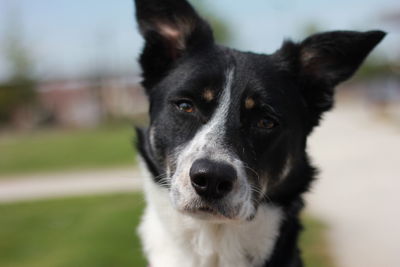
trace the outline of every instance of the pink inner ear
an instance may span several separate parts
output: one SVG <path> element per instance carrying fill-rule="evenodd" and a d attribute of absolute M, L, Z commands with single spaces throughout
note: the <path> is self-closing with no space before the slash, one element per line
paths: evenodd
<path fill-rule="evenodd" d="M 177 54 L 187 48 L 186 47 L 186 40 L 193 30 L 194 25 L 190 20 L 182 19 L 175 19 L 174 23 L 168 22 L 158 21 L 156 24 L 159 34 L 163 36 L 168 43 L 171 50 L 175 50 Z"/>
<path fill-rule="evenodd" d="M 307 66 L 313 60 L 316 58 L 316 51 L 309 50 L 303 49 L 303 51 L 301 51 L 300 58 L 303 65 L 303 66 Z"/>
<path fill-rule="evenodd" d="M 162 35 L 166 38 L 172 40 L 176 40 L 181 38 L 181 32 L 179 31 L 175 28 L 170 25 L 166 24 L 162 24 L 158 25 L 159 30 L 161 35 Z"/>
<path fill-rule="evenodd" d="M 168 52 L 171 57 L 171 58 L 176 59 L 186 47 L 185 40 L 185 34 L 184 27 L 181 27 L 167 23 L 159 23 L 158 22 L 157 27 L 159 34 L 163 36 L 168 47 Z"/>
<path fill-rule="evenodd" d="M 183 50 L 187 47 L 185 47 L 185 42 L 183 33 L 176 28 L 166 24 L 162 24 L 159 28 L 160 33 L 165 39 L 169 52 L 168 52 L 171 58 L 174 59 L 178 58 Z"/>
<path fill-rule="evenodd" d="M 308 75 L 312 75 L 315 79 L 325 78 L 324 77 L 320 75 L 328 75 L 322 71 L 326 68 L 326 67 L 330 65 L 330 58 L 328 57 L 321 57 L 315 49 L 303 49 L 303 51 L 301 51 L 300 58 L 302 66 L 303 72 L 304 73 Z"/>

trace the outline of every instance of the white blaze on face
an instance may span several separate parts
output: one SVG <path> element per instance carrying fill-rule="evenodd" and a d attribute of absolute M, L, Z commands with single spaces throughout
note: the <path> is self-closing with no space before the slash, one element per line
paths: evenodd
<path fill-rule="evenodd" d="M 255 212 L 251 199 L 251 192 L 250 185 L 247 180 L 243 165 L 234 153 L 228 151 L 224 145 L 224 138 L 226 131 L 226 125 L 231 103 L 231 94 L 234 77 L 234 69 L 229 69 L 226 74 L 226 81 L 219 100 L 219 104 L 209 122 L 199 129 L 199 131 L 185 147 L 181 147 L 177 152 L 176 170 L 171 179 L 171 195 L 173 203 L 177 209 L 183 209 L 199 198 L 191 185 L 189 175 L 190 169 L 194 161 L 198 159 L 205 158 L 215 161 L 224 162 L 233 166 L 237 172 L 238 178 L 238 182 L 231 193 L 227 196 L 226 205 L 232 208 L 236 208 L 237 216 L 241 218 L 247 218 Z"/>

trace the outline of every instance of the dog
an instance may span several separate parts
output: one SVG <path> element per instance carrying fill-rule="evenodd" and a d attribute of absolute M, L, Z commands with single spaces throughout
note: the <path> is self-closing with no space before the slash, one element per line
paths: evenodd
<path fill-rule="evenodd" d="M 151 267 L 303 267 L 297 239 L 302 228 L 299 215 L 303 207 L 302 195 L 308 190 L 317 173 L 306 152 L 307 138 L 320 121 L 322 114 L 333 107 L 335 86 L 351 77 L 369 53 L 386 35 L 381 31 L 356 32 L 352 31 L 334 31 L 315 34 L 298 43 L 287 40 L 275 53 L 267 55 L 239 51 L 216 44 L 209 24 L 201 18 L 186 0 L 135 0 L 137 21 L 145 44 L 139 60 L 142 68 L 142 84 L 150 100 L 150 126 L 146 129 L 137 129 L 138 149 L 151 177 L 145 181 L 146 208 L 138 232 Z"/>

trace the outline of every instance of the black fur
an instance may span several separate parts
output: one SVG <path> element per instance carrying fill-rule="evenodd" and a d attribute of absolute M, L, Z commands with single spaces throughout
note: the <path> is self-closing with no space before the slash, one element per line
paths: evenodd
<path fill-rule="evenodd" d="M 142 156 L 148 169 L 153 176 L 154 177 L 159 177 L 160 173 L 160 171 L 157 165 L 154 161 L 154 156 L 153 156 L 150 148 L 149 147 L 148 139 L 146 137 L 147 134 L 144 129 L 138 128 L 136 128 L 136 148 L 137 146 L 139 152 Z"/>
<path fill-rule="evenodd" d="M 383 38 L 385 33 L 378 31 L 363 32 L 343 31 L 326 32 L 314 35 L 297 44 L 287 40 L 278 51 L 271 55 L 264 55 L 238 51 L 215 44 L 210 27 L 185 0 L 135 0 L 137 17 L 140 30 L 146 41 L 140 60 L 143 71 L 143 83 L 150 100 L 151 127 L 155 129 L 154 144 L 150 145 L 148 131 L 138 131 L 139 140 L 138 147 L 149 169 L 156 179 L 169 167 L 174 171 L 173 155 L 176 148 L 190 141 L 200 127 L 209 121 L 218 103 L 218 96 L 210 102 L 202 101 L 201 95 L 204 88 L 210 88 L 215 91 L 217 96 L 223 86 L 226 69 L 233 66 L 235 70 L 232 105 L 230 109 L 225 140 L 228 149 L 232 151 L 248 166 L 259 174 L 261 180 L 269 185 L 266 195 L 257 197 L 254 201 L 263 203 L 270 202 L 281 207 L 284 211 L 285 216 L 272 257 L 265 263 L 264 267 L 302 267 L 300 254 L 297 244 L 298 236 L 301 229 L 299 214 L 303 206 L 302 194 L 307 191 L 316 173 L 309 160 L 306 151 L 307 137 L 320 120 L 322 114 L 332 108 L 334 88 L 337 84 L 351 77 L 369 53 Z M 192 114 L 187 114 L 177 111 L 176 104 L 181 99 L 189 99 L 198 111 Z M 256 124 L 262 117 L 272 121 L 278 126 L 270 130 L 259 129 Z M 251 97 L 255 100 L 257 109 L 245 110 L 242 105 L 246 97 Z M 279 179 L 289 156 L 291 160 L 291 169 L 283 180 Z M 255 186 L 259 186 L 255 172 L 248 170 L 247 175 Z"/>

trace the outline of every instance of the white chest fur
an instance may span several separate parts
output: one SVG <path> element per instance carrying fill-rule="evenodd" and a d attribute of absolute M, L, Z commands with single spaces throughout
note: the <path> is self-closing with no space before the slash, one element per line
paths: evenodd
<path fill-rule="evenodd" d="M 278 234 L 283 212 L 279 208 L 268 205 L 260 206 L 255 219 L 249 222 L 223 224 L 211 223 L 180 214 L 170 204 L 167 191 L 154 183 L 147 178 L 145 186 L 147 205 L 139 230 L 145 252 L 152 267 L 175 267 L 179 266 L 190 267 L 238 267 L 259 266 L 270 257 Z"/>

